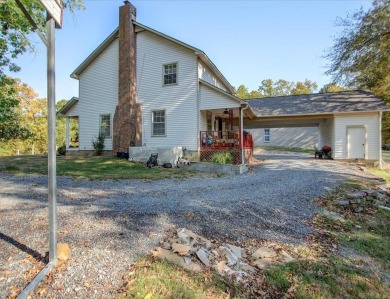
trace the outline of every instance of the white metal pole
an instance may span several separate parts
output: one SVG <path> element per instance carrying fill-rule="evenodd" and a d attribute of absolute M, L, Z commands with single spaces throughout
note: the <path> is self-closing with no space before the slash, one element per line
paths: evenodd
<path fill-rule="evenodd" d="M 49 212 L 49 262 L 56 263 L 57 259 L 57 209 L 56 186 L 56 137 L 55 92 L 55 20 L 47 14 L 48 18 L 46 23 L 47 31 L 47 38 L 48 42 L 47 49 L 47 91 L 48 113 L 48 190 Z"/>

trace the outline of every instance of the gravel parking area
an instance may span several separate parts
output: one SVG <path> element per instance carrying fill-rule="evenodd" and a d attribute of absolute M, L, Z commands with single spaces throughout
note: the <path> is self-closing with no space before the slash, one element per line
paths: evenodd
<path fill-rule="evenodd" d="M 328 160 L 300 159 L 295 158 L 277 159 L 273 156 L 262 164 L 254 167 L 246 175 L 217 178 L 194 178 L 183 180 L 144 181 L 140 180 L 108 181 L 73 180 L 67 177 L 58 177 L 58 218 L 59 242 L 68 243 L 72 250 L 70 258 L 62 268 L 53 272 L 39 295 L 48 298 L 111 298 L 120 286 L 122 276 L 136 258 L 146 254 L 155 247 L 166 231 L 174 227 L 185 227 L 207 238 L 225 240 L 264 239 L 300 243 L 312 230 L 305 224 L 318 210 L 312 200 L 340 185 L 347 179 L 367 179 L 371 176 L 352 165 Z M 48 242 L 47 223 L 47 177 L 38 175 L 22 176 L 18 175 L 0 174 L 0 298 L 18 294 L 32 277 L 42 268 Z"/>

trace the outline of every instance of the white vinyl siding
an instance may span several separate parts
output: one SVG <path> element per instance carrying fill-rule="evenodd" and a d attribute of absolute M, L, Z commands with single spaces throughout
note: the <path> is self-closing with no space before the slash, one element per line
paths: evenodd
<path fill-rule="evenodd" d="M 277 146 L 290 147 L 309 148 L 313 149 L 318 143 L 318 127 L 292 127 L 288 128 L 270 128 L 271 139 L 270 142 L 264 142 L 264 129 L 253 129 L 249 130 L 252 135 L 254 146 Z"/>
<path fill-rule="evenodd" d="M 366 128 L 366 153 L 365 160 L 379 160 L 379 146 L 380 148 L 379 139 L 380 134 L 379 127 L 379 118 L 378 113 L 362 113 L 357 115 L 351 116 L 335 116 L 334 122 L 335 124 L 335 150 L 333 153 L 333 157 L 336 159 L 347 159 L 348 151 L 348 139 L 348 127 L 362 126 Z"/>
<path fill-rule="evenodd" d="M 198 64 L 198 69 L 199 79 L 201 79 L 225 91 L 228 91 L 228 88 L 223 84 L 221 80 L 216 77 L 211 71 L 203 62 L 199 61 Z"/>
<path fill-rule="evenodd" d="M 223 109 L 228 108 L 226 109 L 240 107 L 240 103 L 227 95 L 223 94 L 223 93 L 213 89 L 213 88 L 204 84 L 200 84 L 200 109 L 203 110 L 219 109 Z"/>
<path fill-rule="evenodd" d="M 206 111 L 201 111 L 200 116 L 200 131 L 206 131 L 207 129 L 207 116 Z"/>
<path fill-rule="evenodd" d="M 142 113 L 143 119 L 143 139 L 142 144 L 148 147 L 161 147 L 184 146 L 191 150 L 198 150 L 198 137 L 197 120 L 199 116 L 197 105 L 197 87 L 198 83 L 197 74 L 197 58 L 195 52 L 161 37 L 149 31 L 137 32 L 137 102 L 143 104 L 143 109 Z M 152 111 L 165 110 L 166 124 L 166 137 L 152 137 Z M 161 70 L 162 66 L 166 64 L 170 64 L 175 61 L 179 69 L 177 73 L 177 84 L 166 86 L 162 85 Z"/>
<path fill-rule="evenodd" d="M 99 135 L 100 125 L 100 115 L 110 114 L 114 115 L 116 106 L 118 101 L 118 40 L 116 39 L 112 44 L 93 61 L 83 72 L 80 76 L 79 83 L 79 102 L 67 112 L 66 116 L 79 116 L 79 150 L 93 150 L 91 140 Z M 112 150 L 112 138 L 105 138 L 105 146 L 104 150 Z M 112 118 L 111 125 L 112 127 Z"/>
<path fill-rule="evenodd" d="M 319 141 L 318 148 L 321 148 L 326 145 L 327 146 L 331 146 L 332 148 L 332 157 L 334 157 L 335 144 L 334 131 L 334 119 L 332 118 L 326 118 L 319 122 Z"/>

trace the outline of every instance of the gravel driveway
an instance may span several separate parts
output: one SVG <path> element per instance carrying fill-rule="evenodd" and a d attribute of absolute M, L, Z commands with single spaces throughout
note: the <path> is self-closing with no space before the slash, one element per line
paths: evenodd
<path fill-rule="evenodd" d="M 144 181 L 140 180 L 108 181 L 73 180 L 67 177 L 58 177 L 58 220 L 59 242 L 69 243 L 72 250 L 70 258 L 62 271 L 54 271 L 48 288 L 44 290 L 43 297 L 64 298 L 105 298 L 113 296 L 120 286 L 122 276 L 134 259 L 148 253 L 158 242 L 166 230 L 176 227 L 185 227 L 208 238 L 238 240 L 260 238 L 300 243 L 312 230 L 304 223 L 319 210 L 314 204 L 313 199 L 332 190 L 349 178 L 364 179 L 370 177 L 355 166 L 335 161 L 291 158 L 273 160 L 273 156 L 262 164 L 254 167 L 245 175 L 218 178 L 195 178 L 183 180 Z M 47 248 L 47 180 L 45 176 L 35 175 L 27 176 L 0 174 L 0 298 L 5 298 L 13 292 L 18 293 L 43 265 L 42 260 Z"/>

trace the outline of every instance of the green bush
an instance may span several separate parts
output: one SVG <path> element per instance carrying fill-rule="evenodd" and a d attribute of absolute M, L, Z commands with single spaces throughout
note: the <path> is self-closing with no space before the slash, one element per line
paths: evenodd
<path fill-rule="evenodd" d="M 65 156 L 66 152 L 66 146 L 67 145 L 63 144 L 62 145 L 58 147 L 57 151 L 57 155 L 64 156 Z"/>
<path fill-rule="evenodd" d="M 232 164 L 233 160 L 233 158 L 230 152 L 223 152 L 225 153 L 220 153 L 214 154 L 212 158 L 212 162 L 218 164 Z"/>
<path fill-rule="evenodd" d="M 99 135 L 95 140 L 93 137 L 92 142 L 93 147 L 95 150 L 95 154 L 98 156 L 100 156 L 102 153 L 105 146 L 104 144 L 105 140 L 105 138 L 103 134 L 99 133 Z"/>

